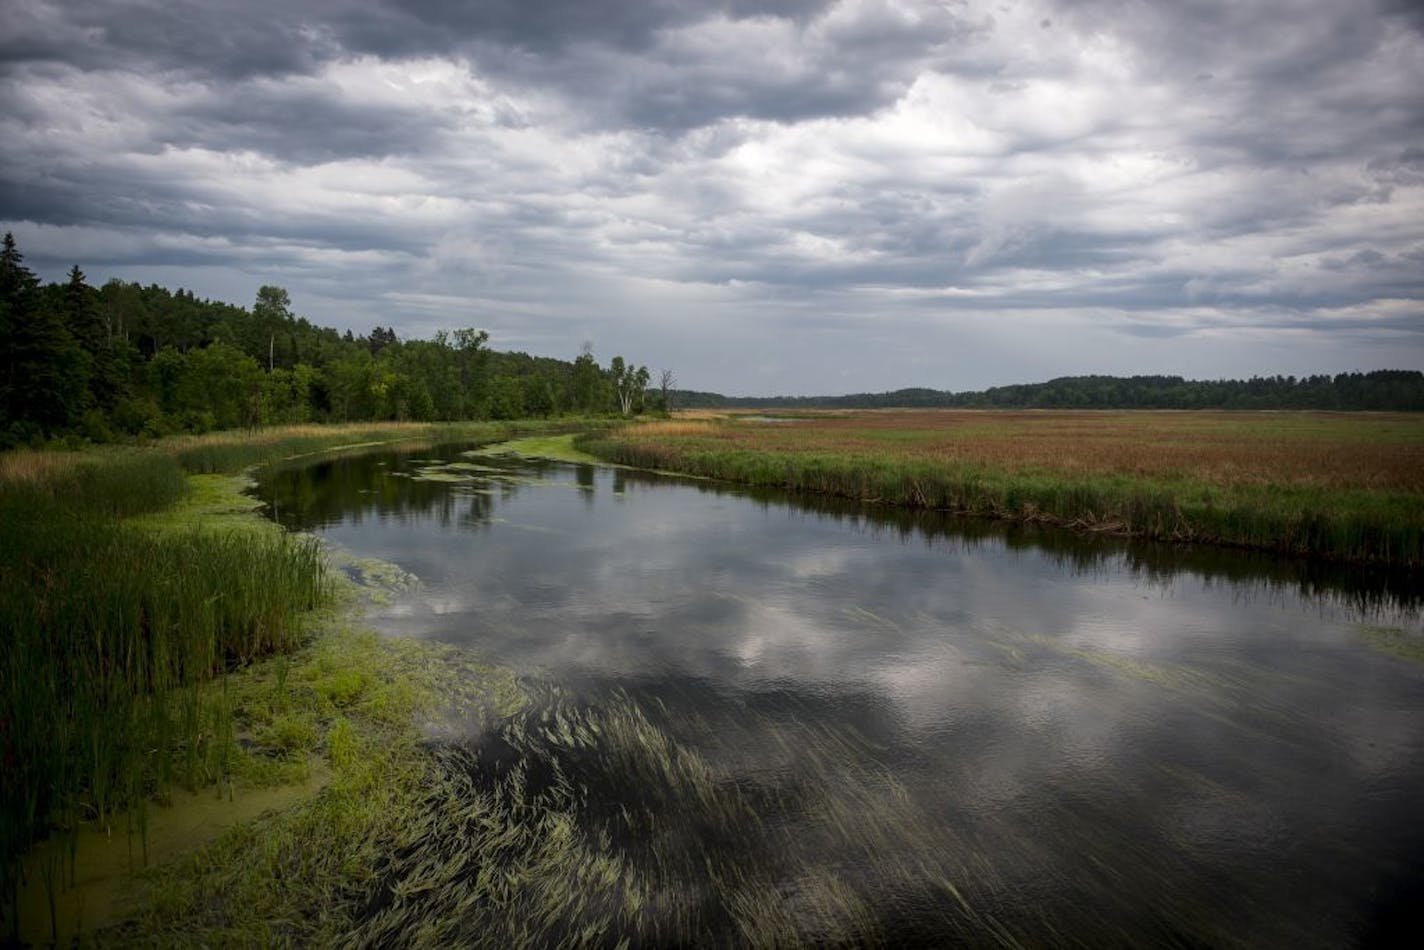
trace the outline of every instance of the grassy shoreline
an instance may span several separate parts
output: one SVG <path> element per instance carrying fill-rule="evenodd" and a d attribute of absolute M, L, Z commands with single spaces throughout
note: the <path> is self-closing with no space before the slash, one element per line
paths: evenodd
<path fill-rule="evenodd" d="M 337 935 L 306 919 L 315 907 L 336 906 L 352 874 L 376 866 L 384 823 L 403 807 L 415 808 L 430 777 L 417 724 L 453 698 L 517 704 L 518 691 L 508 676 L 438 646 L 382 640 L 355 625 L 361 593 L 328 568 L 328 556 L 312 539 L 290 536 L 256 513 L 246 470 L 275 459 L 396 442 L 498 440 L 528 428 L 500 425 L 384 425 L 270 430 L 168 440 L 148 447 L 13 453 L 0 457 L 0 504 L 5 541 L 0 563 L 0 616 L 10 634 L 0 655 L 4 819 L 0 835 L 0 936 L 37 942 L 72 939 L 140 910 L 139 941 L 196 933 L 248 942 Z M 300 862 L 306 884 L 297 893 L 270 860 L 271 841 L 284 838 L 286 858 Z M 175 856 L 173 827 L 184 850 L 217 839 L 180 863 L 183 873 L 138 871 Z M 246 820 L 269 805 L 288 806 L 264 822 L 260 842 Z"/>
<path fill-rule="evenodd" d="M 632 691 L 590 697 L 535 676 L 524 681 L 455 647 L 376 635 L 359 627 L 360 604 L 385 592 L 340 580 L 340 552 L 320 550 L 335 593 L 311 611 L 295 643 L 227 661 L 212 676 L 176 687 L 202 713 L 195 729 L 170 736 L 175 763 L 192 747 L 224 770 L 198 780 L 134 785 L 129 799 L 110 802 L 108 828 L 88 813 L 94 790 L 80 781 L 69 804 L 46 816 L 49 844 L 30 850 L 25 869 L 40 887 L 18 933 L 31 941 L 115 945 L 525 946 L 857 943 L 956 941 L 975 945 L 1030 944 L 1098 923 L 1070 902 L 999 918 L 993 911 L 1013 880 L 976 852 L 976 841 L 887 781 L 877 755 L 861 759 L 840 736 L 768 712 L 750 722 L 740 701 L 724 709 L 726 720 Z M 264 459 L 392 442 L 502 438 L 495 429 L 265 432 L 244 448 L 241 435 L 108 459 L 85 454 L 0 461 L 0 502 L 25 477 L 41 502 L 80 504 L 92 514 L 82 524 L 150 550 L 208 542 L 264 544 L 286 537 L 243 492 L 246 466 Z M 762 784 L 740 780 L 730 750 L 768 736 L 798 760 L 810 780 Z M 1205 944 L 1230 939 L 1213 906 L 1197 917 L 1164 879 L 1161 894 L 1170 925 Z M 538 436 L 490 448 L 581 462 L 568 435 Z M 1060 659 L 1095 664 L 1116 675 L 1161 679 L 1157 669 L 1071 648 Z M 396 589 L 409 579 L 393 566 L 361 561 L 355 575 Z M 1398 630 L 1362 632 L 1374 647 L 1402 655 L 1413 646 Z M 825 843 L 843 850 L 858 878 L 823 860 Z M 1112 849 L 1096 836 L 1064 844 L 1111 857 Z M 1012 650 L 1052 650 L 1055 641 L 1026 634 Z M 111 887 L 91 886 L 106 841 Z M 73 557 L 38 577 L 87 566 Z M 906 931 L 905 900 L 918 915 Z M 48 928 L 64 914 L 68 929 Z"/>
<path fill-rule="evenodd" d="M 1394 416 L 1343 420 L 1319 414 L 1016 413 L 968 412 L 854 413 L 793 417 L 773 425 L 731 417 L 646 423 L 577 439 L 577 448 L 614 463 L 869 502 L 984 517 L 1054 524 L 1091 532 L 1259 549 L 1297 556 L 1413 567 L 1424 561 L 1424 420 Z"/>

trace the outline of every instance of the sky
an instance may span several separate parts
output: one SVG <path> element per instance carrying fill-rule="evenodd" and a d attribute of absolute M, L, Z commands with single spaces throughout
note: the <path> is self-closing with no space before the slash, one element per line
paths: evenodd
<path fill-rule="evenodd" d="M 615 354 L 675 374 L 681 387 L 742 395 L 829 394 L 924 386 L 958 391 L 1086 373 L 1164 373 L 1205 379 L 1424 367 L 1424 6 L 1415 0 L 938 0 L 328 0 L 7 0 L 0 22 L 0 229 L 13 231 L 29 266 L 54 281 L 77 262 L 96 285 L 116 276 L 249 306 L 263 283 L 286 287 L 296 313 L 340 330 L 392 326 L 405 338 L 468 325 L 489 330 L 493 347 L 572 359 L 586 341 L 603 364 Z"/>

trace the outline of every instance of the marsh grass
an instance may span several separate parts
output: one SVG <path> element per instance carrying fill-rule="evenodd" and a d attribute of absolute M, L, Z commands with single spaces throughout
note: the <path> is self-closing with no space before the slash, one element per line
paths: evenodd
<path fill-rule="evenodd" d="M 557 423 L 532 421 L 523 423 L 389 423 L 331 426 L 308 425 L 246 431 L 233 431 L 172 438 L 162 443 L 162 448 L 176 459 L 186 471 L 194 473 L 232 473 L 256 466 L 319 452 L 360 449 L 395 443 L 412 444 L 421 442 L 492 441 L 507 439 L 523 431 L 543 431 L 559 427 Z"/>
<path fill-rule="evenodd" d="M 32 842 L 54 829 L 68 834 L 81 822 L 121 828 L 127 811 L 174 784 L 191 789 L 230 778 L 231 714 L 222 694 L 202 690 L 201 685 L 226 670 L 275 651 L 292 649 L 304 636 L 304 615 L 327 598 L 324 563 L 314 542 L 278 534 L 228 534 L 195 530 L 159 535 L 110 520 L 103 491 L 95 508 L 76 507 L 73 495 L 50 498 L 42 491 L 16 492 L 8 488 L 0 497 L 0 518 L 6 525 L 5 549 L 0 558 L 0 627 L 8 633 L 0 654 L 0 720 L 3 724 L 0 848 L 7 904 L 13 912 L 17 858 Z"/>
<path fill-rule="evenodd" d="M 486 451 L 493 453 L 508 453 L 530 458 L 547 459 L 578 464 L 596 463 L 601 460 L 574 447 L 575 432 L 550 436 L 532 436 L 495 444 L 487 447 Z M 489 467 L 482 467 L 487 471 Z"/>
<path fill-rule="evenodd" d="M 215 752 L 224 714 L 196 699 L 196 684 L 270 653 L 292 651 L 303 639 L 307 612 L 328 599 L 326 563 L 314 540 L 290 536 L 246 514 L 236 473 L 257 464 L 297 455 L 396 441 L 506 438 L 517 430 L 510 425 L 388 425 L 301 427 L 178 438 L 146 448 L 108 448 L 81 452 L 21 451 L 0 456 L 0 623 L 7 635 L 0 650 L 0 755 L 4 776 L 0 786 L 0 893 L 14 897 L 16 857 L 48 830 L 86 820 L 110 823 L 117 812 L 177 781 L 190 787 L 227 776 L 226 760 Z"/>
<path fill-rule="evenodd" d="M 656 422 L 577 440 L 579 449 L 621 464 L 866 501 L 1068 526 L 1084 530 L 1169 540 L 1225 544 L 1341 560 L 1417 566 L 1424 562 L 1424 421 L 1406 416 L 1334 416 L 1325 414 L 1127 413 L 866 412 L 833 416 L 818 415 L 771 427 L 739 419 Z"/>
<path fill-rule="evenodd" d="M 463 711 L 515 701 L 519 693 L 498 676 L 449 659 L 437 674 L 426 661 L 438 652 L 379 647 L 373 637 L 331 633 L 307 647 L 314 620 L 328 627 L 334 622 L 323 610 L 343 586 L 330 574 L 327 554 L 313 538 L 290 535 L 255 514 L 243 469 L 274 460 L 381 444 L 492 440 L 548 425 L 481 425 L 308 427 L 180 438 L 144 448 L 9 453 L 0 459 L 0 627 L 7 631 L 0 658 L 0 934 L 17 938 L 23 855 L 42 837 L 67 841 L 29 871 L 47 891 L 51 907 L 63 907 L 85 856 L 77 852 L 82 828 L 129 836 L 142 867 L 152 811 L 185 794 L 279 785 L 310 778 L 312 756 L 380 760 L 377 745 L 351 754 L 351 745 L 374 742 L 370 734 L 394 730 L 413 744 L 412 711 L 432 705 L 430 683 Z M 394 771 L 367 762 L 386 786 L 399 785 Z M 58 939 L 62 929 L 38 932 L 27 922 L 29 939 Z M 490 685 L 489 694 L 473 700 L 465 682 Z M 363 724 L 358 738 L 349 723 Z"/>
<path fill-rule="evenodd" d="M 170 524 L 156 531 L 153 519 L 187 499 L 190 487 L 176 458 L 160 449 L 110 449 L 79 453 L 19 452 L 0 460 L 0 626 L 7 634 L 0 646 L 0 910 L 7 933 L 16 933 L 20 857 L 34 842 L 50 833 L 73 836 L 84 823 L 112 830 L 141 825 L 147 802 L 175 787 L 192 789 L 233 779 L 232 708 L 223 692 L 204 689 L 215 676 L 274 652 L 291 650 L 304 639 L 308 612 L 330 599 L 325 563 L 314 540 L 287 536 L 278 529 L 226 531 L 222 524 Z M 74 855 L 54 883 L 74 876 Z"/>
<path fill-rule="evenodd" d="M 236 826 L 208 845 L 142 875 L 136 916 L 118 928 L 92 935 L 97 945 L 346 945 L 389 852 L 409 830 L 431 819 L 425 808 L 433 789 L 444 785 L 424 736 L 452 723 L 493 722 L 513 715 L 526 701 L 513 675 L 455 647 L 384 637 L 339 623 L 328 626 L 313 642 L 291 654 L 275 657 L 230 674 L 237 737 L 248 762 L 281 761 L 295 768 L 319 768 L 326 779 L 320 791 L 288 808 Z"/>
<path fill-rule="evenodd" d="M 83 452 L 21 450 L 0 456 L 0 501 L 6 516 L 5 540 L 22 533 L 18 526 L 29 527 L 60 512 L 72 517 L 90 520 L 111 519 L 160 510 L 177 502 L 188 490 L 183 471 L 170 459 L 152 451 L 128 448 L 106 448 Z"/>

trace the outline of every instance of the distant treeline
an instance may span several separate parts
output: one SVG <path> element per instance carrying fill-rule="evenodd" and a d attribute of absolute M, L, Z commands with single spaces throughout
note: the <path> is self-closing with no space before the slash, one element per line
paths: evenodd
<path fill-rule="evenodd" d="M 633 413 L 660 406 L 663 392 L 648 392 L 649 372 L 617 357 L 601 368 L 588 348 L 571 361 L 489 350 L 485 331 L 465 329 L 437 333 L 432 340 L 399 340 L 394 330 L 378 326 L 367 336 L 316 326 L 292 312 L 288 292 L 276 286 L 261 286 L 251 309 L 198 298 L 191 292 L 112 280 L 96 290 L 76 264 L 66 282 L 42 285 L 24 263 L 12 235 L 6 233 L 0 257 L 0 448 L 61 436 L 102 441 L 128 437 L 314 421 L 511 419 L 569 414 Z"/>
<path fill-rule="evenodd" d="M 1424 411 L 1424 373 L 1416 371 L 1382 370 L 1365 373 L 1345 373 L 1334 375 L 1253 377 L 1246 380 L 1189 380 L 1175 376 L 1088 376 L 1064 377 L 1041 383 L 1005 386 L 972 392 L 952 392 L 912 387 L 890 392 L 817 397 L 728 397 L 709 392 L 673 391 L 672 402 L 679 408 L 763 408 L 767 409 L 868 408 L 1223 409 L 1299 409 L 1361 411 Z"/>

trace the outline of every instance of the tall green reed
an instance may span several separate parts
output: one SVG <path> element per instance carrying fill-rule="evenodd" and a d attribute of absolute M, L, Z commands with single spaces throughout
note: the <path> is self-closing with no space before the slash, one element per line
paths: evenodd
<path fill-rule="evenodd" d="M 32 843 L 49 832 L 89 820 L 112 827 L 119 816 L 175 782 L 192 788 L 225 777 L 234 731 L 222 692 L 202 685 L 232 666 L 269 653 L 294 649 L 303 637 L 303 615 L 328 597 L 324 560 L 315 540 L 274 533 L 192 530 L 156 533 L 123 522 L 119 518 L 171 505 L 187 488 L 176 460 L 156 452 L 115 452 L 77 459 L 41 478 L 0 480 L 0 690 L 0 915 L 15 924 L 19 858 Z"/>

